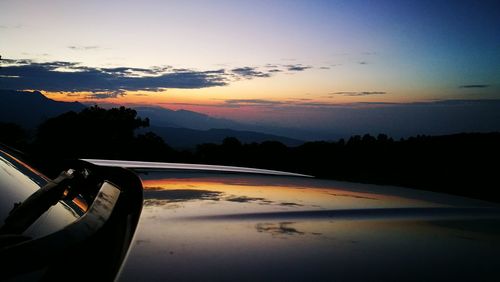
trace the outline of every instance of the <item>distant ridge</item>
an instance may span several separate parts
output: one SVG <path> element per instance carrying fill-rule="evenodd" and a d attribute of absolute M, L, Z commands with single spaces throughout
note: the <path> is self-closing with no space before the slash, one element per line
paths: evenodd
<path fill-rule="evenodd" d="M 220 144 L 225 137 L 234 137 L 245 143 L 272 141 L 277 141 L 289 146 L 296 146 L 301 145 L 303 141 L 296 139 L 253 131 L 246 131 L 223 128 L 242 128 L 242 125 L 237 122 L 225 119 L 211 117 L 207 115 L 186 110 L 172 110 L 156 107 L 137 107 L 138 116 L 151 118 L 151 127 L 143 129 L 143 131 L 153 131 L 164 139 L 166 143 L 176 148 L 189 149 L 203 143 L 213 143 Z M 45 120 L 70 111 L 79 112 L 87 106 L 77 102 L 62 102 L 53 100 L 46 97 L 39 91 L 0 90 L 0 122 L 8 122 L 18 124 L 29 130 L 33 130 Z"/>
<path fill-rule="evenodd" d="M 63 102 L 51 100 L 38 91 L 26 91 L 4 90 L 0 89 L 0 121 L 16 123 L 28 129 L 33 129 L 46 119 L 56 116 L 69 111 L 79 111 L 86 107 L 78 102 Z"/>
<path fill-rule="evenodd" d="M 173 110 L 160 107 L 133 107 L 141 117 L 148 117 L 151 121 L 151 126 L 167 127 L 190 128 L 200 130 L 206 130 L 214 128 L 241 128 L 243 125 L 237 122 L 231 120 L 220 118 L 216 118 L 200 113 L 182 109 L 178 110 Z"/>
<path fill-rule="evenodd" d="M 227 137 L 234 137 L 244 143 L 271 141 L 277 141 L 289 146 L 298 146 L 304 143 L 304 141 L 297 139 L 274 134 L 264 133 L 258 130 L 249 129 L 247 125 L 230 120 L 221 118 L 215 118 L 204 114 L 186 110 L 174 110 L 158 107 L 134 107 L 140 117 L 149 117 L 151 127 L 145 130 L 150 130 L 156 133 L 164 139 L 166 143 L 176 148 L 185 149 L 194 148 L 197 144 L 210 143 L 220 144 Z"/>
<path fill-rule="evenodd" d="M 285 141 L 289 145 L 294 147 L 297 142 L 304 143 L 297 140 L 303 140 L 308 141 L 320 139 L 325 140 L 338 139 L 343 137 L 335 134 L 321 134 L 321 132 L 316 132 L 312 130 L 293 128 L 279 127 L 262 124 L 256 124 L 244 123 L 228 119 L 213 117 L 205 114 L 182 109 L 178 110 L 173 110 L 161 107 L 147 106 L 140 107 L 132 107 L 137 111 L 139 116 L 149 118 L 152 127 L 183 128 L 206 131 L 212 129 L 228 129 L 237 132 L 249 132 L 266 134 L 269 137 L 277 137 Z M 246 134 L 241 135 L 246 137 Z M 256 140 L 260 140 L 258 137 Z"/>
<path fill-rule="evenodd" d="M 163 138 L 167 144 L 179 149 L 185 149 L 194 148 L 197 144 L 210 143 L 221 144 L 225 137 L 234 137 L 243 143 L 251 143 L 255 142 L 260 143 L 266 141 L 277 141 L 291 147 L 298 146 L 304 143 L 304 141 L 286 137 L 275 135 L 251 131 L 244 131 L 229 129 L 219 129 L 199 130 L 186 128 L 162 127 L 153 126 L 146 129 L 154 132 Z"/>

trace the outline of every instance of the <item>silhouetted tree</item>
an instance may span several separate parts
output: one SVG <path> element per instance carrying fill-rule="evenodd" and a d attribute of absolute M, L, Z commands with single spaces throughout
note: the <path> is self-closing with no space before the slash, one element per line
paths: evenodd
<path fill-rule="evenodd" d="M 175 157 L 176 153 L 172 148 L 165 143 L 161 137 L 152 132 L 148 132 L 144 134 L 140 134 L 136 137 L 134 142 L 132 146 L 133 149 L 130 153 L 130 159 L 133 160 L 166 161 L 175 161 Z"/>
<path fill-rule="evenodd" d="M 232 165 L 237 165 L 241 163 L 242 151 L 243 151 L 242 144 L 237 138 L 232 137 L 228 137 L 223 140 L 221 147 L 219 151 L 218 158 L 217 162 Z"/>
<path fill-rule="evenodd" d="M 396 141 L 384 134 L 379 134 L 376 138 L 368 134 L 352 136 L 347 142 L 340 140 L 336 142 L 309 142 L 294 148 L 289 148 L 278 142 L 270 142 L 243 144 L 233 138 L 225 139 L 222 145 L 212 144 L 199 145 L 192 158 L 196 162 L 256 167 L 292 171 L 314 175 L 318 177 L 360 182 L 397 185 L 462 195 L 496 201 L 500 201 L 500 180 L 497 176 L 495 163 L 500 157 L 500 133 L 460 134 L 445 136 L 426 136 L 422 135 Z"/>
<path fill-rule="evenodd" d="M 26 131 L 20 126 L 16 124 L 12 123 L 8 123 L 0 122 L 0 143 L 20 149 L 26 148 L 28 141 L 28 135 Z"/>
<path fill-rule="evenodd" d="M 153 133 L 147 133 L 138 137 L 135 136 L 134 131 L 139 128 L 149 126 L 149 120 L 137 117 L 136 111 L 125 107 L 106 109 L 96 106 L 85 109 L 78 113 L 69 112 L 54 118 L 49 119 L 40 125 L 37 132 L 35 143 L 36 152 L 46 155 L 69 158 L 110 158 L 114 159 L 133 158 L 140 158 L 142 152 L 144 157 L 155 156 L 150 152 L 155 148 L 164 151 L 169 149 L 160 138 Z M 161 152 L 158 156 L 162 156 Z"/>

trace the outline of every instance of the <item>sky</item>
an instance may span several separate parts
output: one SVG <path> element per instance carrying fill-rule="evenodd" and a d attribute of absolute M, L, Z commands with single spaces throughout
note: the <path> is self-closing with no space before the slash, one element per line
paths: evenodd
<path fill-rule="evenodd" d="M 370 108 L 391 105 L 431 104 L 446 101 L 481 101 L 500 100 L 500 6 L 499 1 L 321 1 L 317 0 L 233 1 L 22 1 L 1 0 L 0 5 L 0 53 L 3 59 L 0 71 L 0 88 L 38 90 L 54 100 L 131 105 L 152 105 L 174 109 L 186 109 L 241 121 L 291 126 L 303 122 L 306 127 L 308 119 L 320 124 L 334 117 L 338 119 L 338 108 Z M 345 122 L 356 118 L 356 109 L 339 118 Z"/>

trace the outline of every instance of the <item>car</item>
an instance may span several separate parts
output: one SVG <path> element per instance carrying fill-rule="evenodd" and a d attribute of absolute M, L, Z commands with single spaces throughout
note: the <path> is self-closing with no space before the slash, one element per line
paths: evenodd
<path fill-rule="evenodd" d="M 43 168 L 50 175 L 52 169 L 59 171 L 57 177 L 50 178 L 38 170 L 30 163 L 26 163 L 27 156 L 0 146 L 0 185 L 1 189 L 0 232 L 0 280 L 17 281 L 60 280 L 64 277 L 74 277 L 78 280 L 94 279 L 97 272 L 101 280 L 113 280 L 122 263 L 134 234 L 142 207 L 142 187 L 140 179 L 133 173 L 125 169 L 98 167 L 82 161 L 65 161 L 57 164 L 46 162 Z"/>
<path fill-rule="evenodd" d="M 0 239 L 1 280 L 14 281 L 64 280 L 173 281 L 440 281 L 447 280 L 470 281 L 497 281 L 500 273 L 500 206 L 495 203 L 406 188 L 343 182 L 284 172 L 240 167 L 86 159 L 65 161 L 37 160 L 6 147 L 0 147 L 0 184 L 1 188 Z"/>

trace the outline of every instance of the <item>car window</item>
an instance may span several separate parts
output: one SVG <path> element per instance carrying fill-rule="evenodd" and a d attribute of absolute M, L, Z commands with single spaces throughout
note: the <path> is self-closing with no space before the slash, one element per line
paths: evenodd
<path fill-rule="evenodd" d="M 0 224 L 3 224 L 5 220 L 16 204 L 20 203 L 27 199 L 30 195 L 45 185 L 49 180 L 36 170 L 14 156 L 0 149 Z M 60 201 L 55 205 L 50 208 L 27 229 L 23 234 L 34 238 L 43 236 L 61 229 L 73 222 L 81 216 L 87 207 L 77 199 L 70 202 Z"/>

